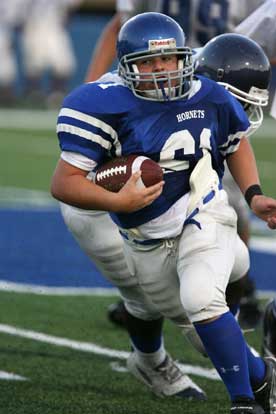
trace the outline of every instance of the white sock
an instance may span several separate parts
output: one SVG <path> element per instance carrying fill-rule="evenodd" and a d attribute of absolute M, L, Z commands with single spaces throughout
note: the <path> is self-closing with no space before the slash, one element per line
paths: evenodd
<path fill-rule="evenodd" d="M 158 366 L 165 360 L 166 356 L 166 351 L 162 341 L 160 348 L 156 351 L 152 353 L 146 353 L 142 352 L 139 350 L 132 344 L 134 351 L 137 356 L 138 360 L 138 363 L 146 367 L 154 368 Z"/>

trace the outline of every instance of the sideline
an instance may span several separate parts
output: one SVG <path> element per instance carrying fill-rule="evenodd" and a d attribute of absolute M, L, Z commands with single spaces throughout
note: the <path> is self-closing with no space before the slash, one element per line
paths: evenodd
<path fill-rule="evenodd" d="M 0 118 L 0 128 L 14 129 L 47 130 L 51 130 L 55 131 L 56 123 L 57 122 L 58 110 L 41 110 L 19 109 L 1 109 Z"/>
<path fill-rule="evenodd" d="M 1 109 L 0 118 L 0 128 L 22 129 L 39 130 L 55 130 L 56 123 L 59 110 L 45 110 L 23 109 Z M 260 138 L 264 136 L 269 139 L 275 139 L 275 121 L 271 116 L 266 116 L 263 123 L 261 127 L 254 135 L 251 139 L 255 140 Z"/>
<path fill-rule="evenodd" d="M 114 349 L 102 347 L 96 344 L 72 340 L 65 338 L 48 335 L 40 332 L 36 332 L 31 330 L 22 329 L 9 325 L 4 324 L 0 324 L 0 332 L 11 335 L 25 338 L 57 346 L 67 347 L 78 351 L 87 352 L 103 356 L 110 358 L 114 358 L 122 360 L 126 360 L 129 356 L 129 352 L 114 350 Z M 189 364 L 176 363 L 182 370 L 186 374 L 190 374 L 206 378 L 213 380 L 220 380 L 219 376 L 215 369 L 210 369 L 197 366 L 187 365 Z"/>

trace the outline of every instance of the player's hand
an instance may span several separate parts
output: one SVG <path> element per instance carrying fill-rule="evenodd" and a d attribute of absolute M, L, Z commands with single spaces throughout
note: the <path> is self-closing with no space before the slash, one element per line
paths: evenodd
<path fill-rule="evenodd" d="M 121 190 L 117 193 L 118 197 L 118 207 L 117 212 L 121 212 L 128 213 L 136 211 L 141 209 L 151 204 L 155 199 L 159 197 L 163 189 L 164 181 L 160 181 L 160 182 L 152 186 L 145 188 L 140 188 L 137 183 L 141 175 L 141 170 L 132 175 Z"/>
<path fill-rule="evenodd" d="M 267 222 L 268 227 L 271 229 L 276 229 L 276 200 L 272 198 L 261 195 L 258 195 L 254 196 L 251 202 L 251 208 L 253 212 L 254 212 L 256 216 Z"/>

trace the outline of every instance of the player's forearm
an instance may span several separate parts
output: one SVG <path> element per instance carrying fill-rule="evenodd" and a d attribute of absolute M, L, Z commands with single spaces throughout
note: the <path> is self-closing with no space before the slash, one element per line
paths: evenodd
<path fill-rule="evenodd" d="M 241 142 L 238 150 L 232 154 L 227 158 L 227 163 L 230 171 L 233 177 L 244 195 L 245 191 L 252 185 L 260 183 L 259 178 L 256 162 L 253 150 L 247 138 L 242 138 Z"/>
<path fill-rule="evenodd" d="M 91 182 L 85 178 L 76 176 L 73 176 L 66 180 L 62 180 L 55 182 L 52 186 L 51 191 L 54 198 L 65 203 L 82 209 L 89 210 L 95 210 L 112 211 L 115 204 L 115 199 L 113 202 L 113 197 L 115 198 L 116 194 L 110 192 L 105 190 Z"/>
<path fill-rule="evenodd" d="M 112 209 L 117 207 L 117 195 L 103 189 L 87 179 L 86 176 L 87 172 L 78 169 L 61 160 L 60 160 L 53 176 L 51 186 L 51 192 L 54 198 L 65 203 L 82 209 L 91 210 L 97 210 L 112 211 Z"/>

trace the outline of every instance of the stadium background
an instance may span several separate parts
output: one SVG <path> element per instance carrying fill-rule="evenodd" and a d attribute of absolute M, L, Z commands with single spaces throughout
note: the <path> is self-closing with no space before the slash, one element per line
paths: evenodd
<path fill-rule="evenodd" d="M 106 307 L 118 298 L 108 296 L 116 293 L 81 251 L 65 227 L 58 209 L 58 203 L 52 199 L 49 193 L 49 184 L 59 153 L 55 129 L 57 110 L 27 109 L 23 107 L 15 109 L 0 108 L 0 298 L 0 378 L 1 382 L 0 411 L 6 414 L 147 414 L 151 413 L 170 414 L 181 412 L 196 414 L 202 412 L 201 402 L 191 403 L 176 399 L 158 399 L 126 372 L 123 362 L 126 358 L 129 345 L 126 333 L 111 325 L 106 316 Z M 207 393 L 209 397 L 205 410 L 219 414 L 229 413 L 229 402 L 223 385 L 214 375 L 211 363 L 193 350 L 176 327 L 166 321 L 164 333 L 168 351 L 183 364 L 183 368 Z M 86 1 L 79 13 L 74 16 L 69 27 L 79 65 L 76 73 L 70 82 L 69 90 L 82 82 L 94 45 L 103 27 L 114 11 L 114 1 Z M 251 241 L 252 273 L 256 281 L 259 293 L 270 299 L 276 293 L 276 232 L 269 231 L 261 221 L 252 218 L 253 235 Z M 276 198 L 275 173 L 275 156 L 276 152 L 275 121 L 267 117 L 263 126 L 252 141 L 265 191 Z M 260 327 L 256 331 L 247 334 L 247 342 L 260 352 L 261 339 Z M 19 91 L 22 87 L 23 77 L 19 76 L 17 86 Z M 18 47 L 18 57 L 20 65 L 20 51 Z"/>
<path fill-rule="evenodd" d="M 51 198 L 48 192 L 51 175 L 59 153 L 55 131 L 55 123 L 58 110 L 50 111 L 25 111 L 21 109 L 13 110 L 1 109 L 0 114 L 0 147 L 3 160 L 0 167 L 2 171 L 0 176 L 2 208 L 0 212 L 1 226 L 2 230 L 0 235 L 2 264 L 0 272 L 0 279 L 4 281 L 54 286 L 97 286 L 106 287 L 110 286 L 80 250 L 64 226 L 58 210 L 58 205 Z M 95 44 L 104 26 L 114 11 L 114 1 L 99 2 L 87 0 L 72 18 L 69 28 L 78 62 L 78 67 L 68 87 L 68 91 L 82 83 Z M 276 264 L 274 234 L 265 230 L 265 226 L 256 219 L 252 224 L 260 237 L 253 239 L 251 244 L 252 272 L 258 288 L 267 291 L 276 290 L 276 277 L 274 269 Z M 275 122 L 270 117 L 253 140 L 265 185 L 270 194 L 276 196 L 273 164 L 276 144 L 273 140 Z M 22 87 L 23 77 L 18 77 L 18 89 Z M 18 58 L 20 67 L 20 53 L 18 49 Z M 47 74 L 45 75 L 45 88 L 47 83 Z"/>

